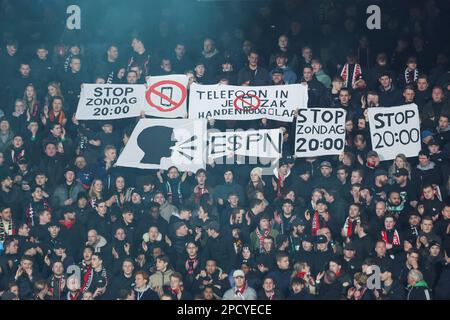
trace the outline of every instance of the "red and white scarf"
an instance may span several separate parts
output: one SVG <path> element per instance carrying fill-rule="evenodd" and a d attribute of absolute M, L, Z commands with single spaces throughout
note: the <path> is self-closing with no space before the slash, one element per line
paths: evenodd
<path fill-rule="evenodd" d="M 399 235 L 397 231 L 398 230 L 394 230 L 393 238 L 392 243 L 389 241 L 387 233 L 385 230 L 382 230 L 381 233 L 382 239 L 386 244 L 399 245 L 400 245 L 400 240 Z"/>
<path fill-rule="evenodd" d="M 247 287 L 247 283 L 245 281 L 245 283 L 240 289 L 236 287 L 235 288 L 235 295 L 240 298 L 240 299 L 245 300 L 244 296 L 243 295 Z"/>
<path fill-rule="evenodd" d="M 311 235 L 313 236 L 317 236 L 317 233 L 318 231 L 321 227 L 320 223 L 320 219 L 319 214 L 317 210 L 315 210 L 314 213 L 312 220 L 311 229 Z"/>
<path fill-rule="evenodd" d="M 358 218 L 354 220 L 350 219 L 350 217 L 347 217 L 343 228 L 348 238 L 352 237 L 354 229 L 354 223 L 357 223 L 359 220 L 359 218 Z"/>
<path fill-rule="evenodd" d="M 189 275 L 193 275 L 195 270 L 199 264 L 199 259 L 198 261 L 197 257 L 193 257 L 195 258 L 188 258 L 185 263 L 185 268 L 187 272 Z"/>
<path fill-rule="evenodd" d="M 203 195 L 204 194 L 209 193 L 208 189 L 207 189 L 206 185 L 202 187 L 198 185 L 193 190 L 195 197 L 195 203 L 198 204 L 200 200 L 200 199 Z"/>
<path fill-rule="evenodd" d="M 361 68 L 359 64 L 357 63 L 355 64 L 351 81 L 351 86 L 349 84 L 349 65 L 350 64 L 346 63 L 343 68 L 341 72 L 341 77 L 343 78 L 344 82 L 344 87 L 349 87 L 353 87 L 355 83 L 358 76 L 362 74 Z"/>
<path fill-rule="evenodd" d="M 261 234 L 261 230 L 260 232 L 259 227 L 257 227 L 255 231 L 255 232 L 257 236 L 259 241 L 259 245 L 260 251 L 261 253 L 263 250 L 264 240 L 270 233 L 270 228 L 266 230 L 265 230 L 263 234 Z"/>

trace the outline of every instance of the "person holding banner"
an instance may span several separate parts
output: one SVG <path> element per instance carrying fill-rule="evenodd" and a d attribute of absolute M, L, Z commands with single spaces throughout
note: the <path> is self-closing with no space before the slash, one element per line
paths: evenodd
<path fill-rule="evenodd" d="M 264 68 L 259 65 L 259 53 L 254 50 L 251 50 L 248 55 L 248 65 L 240 70 L 238 74 L 238 85 L 245 86 L 262 86 L 270 84 L 269 79 L 270 79 L 268 71 Z"/>

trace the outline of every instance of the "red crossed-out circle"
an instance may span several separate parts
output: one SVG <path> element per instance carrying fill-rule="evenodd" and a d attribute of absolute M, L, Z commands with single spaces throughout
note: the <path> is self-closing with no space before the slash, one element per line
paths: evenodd
<path fill-rule="evenodd" d="M 162 112 L 169 112 L 174 110 L 178 108 L 183 104 L 186 99 L 187 95 L 187 89 L 182 85 L 178 82 L 171 80 L 165 80 L 156 83 L 149 87 L 146 93 L 146 99 L 149 105 L 153 107 Z M 181 98 L 179 102 L 173 100 L 167 96 L 158 91 L 157 88 L 164 85 L 172 85 L 179 88 L 181 91 Z M 156 95 L 170 103 L 173 106 L 169 108 L 163 108 L 153 102 L 151 96 L 152 94 Z"/>
<path fill-rule="evenodd" d="M 255 110 L 260 107 L 261 103 L 261 101 L 259 97 L 257 95 L 248 93 L 249 94 L 244 94 L 239 96 L 234 100 L 233 105 L 235 109 L 240 110 L 250 111 Z M 257 102 L 255 105 L 244 100 L 245 97 L 255 98 Z M 238 101 L 242 101 L 243 104 L 247 104 L 249 107 L 248 109 L 244 109 L 239 107 L 237 104 Z"/>

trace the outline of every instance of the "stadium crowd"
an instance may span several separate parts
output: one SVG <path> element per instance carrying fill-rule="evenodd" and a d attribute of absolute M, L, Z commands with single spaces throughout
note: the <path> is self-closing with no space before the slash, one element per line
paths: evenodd
<path fill-rule="evenodd" d="M 405 300 L 450 299 L 450 179 L 450 111 L 449 96 L 450 84 L 448 32 L 450 1 L 399 1 L 402 10 L 383 11 L 382 30 L 370 31 L 357 17 L 366 16 L 364 7 L 355 2 L 331 1 L 274 1 L 258 10 L 245 26 L 221 24 L 221 31 L 191 35 L 171 20 L 160 19 L 156 33 L 136 33 L 100 48 L 94 38 L 75 38 L 17 37 L 8 31 L 1 34 L 0 67 L 0 291 L 1 300 L 165 300 L 214 299 L 276 300 L 280 299 Z M 78 121 L 75 116 L 82 83 L 145 83 L 148 75 L 188 74 L 190 83 L 252 85 L 308 84 L 308 106 L 347 109 L 345 151 L 339 156 L 294 158 L 295 124 L 268 120 L 240 121 L 208 121 L 208 128 L 283 128 L 283 158 L 271 176 L 255 165 L 209 163 L 205 170 L 181 173 L 175 166 L 165 170 L 143 170 L 114 166 L 138 119 L 103 121 Z M 410 159 L 399 153 L 394 160 L 384 161 L 372 149 L 366 109 L 397 106 L 415 102 L 420 110 L 422 151 Z M 0 1 L 2 11 L 20 20 L 13 1 Z M 373 288 L 371 274 L 378 269 L 380 286 Z M 228 19 L 223 12 L 215 12 L 217 24 Z"/>

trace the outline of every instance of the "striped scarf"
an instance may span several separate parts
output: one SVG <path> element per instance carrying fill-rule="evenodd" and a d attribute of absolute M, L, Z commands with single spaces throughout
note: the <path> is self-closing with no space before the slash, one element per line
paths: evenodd
<path fill-rule="evenodd" d="M 351 75 L 349 74 L 350 70 L 349 66 L 351 66 L 347 63 L 346 63 L 343 68 L 340 74 L 344 81 L 344 87 L 348 88 L 353 87 L 355 83 L 358 76 L 362 74 L 361 67 L 358 63 L 354 64 L 353 74 Z M 351 83 L 349 83 L 350 75 L 351 77 Z"/>
<path fill-rule="evenodd" d="M 58 123 L 62 125 L 63 124 L 63 120 L 66 119 L 65 113 L 61 110 L 59 113 L 59 115 L 55 115 L 55 113 L 52 109 L 49 113 L 49 118 L 52 123 L 56 121 Z"/>
<path fill-rule="evenodd" d="M 7 236 L 11 236 L 16 234 L 16 231 L 14 227 L 13 226 L 13 222 L 14 221 L 10 220 L 6 231 L 4 220 L 2 219 L 0 219 L 0 241 L 2 244 L 5 240 Z"/>
<path fill-rule="evenodd" d="M 259 242 L 260 253 L 261 252 L 263 252 L 264 239 L 270 234 L 270 228 L 264 231 L 264 233 L 262 234 L 258 226 L 255 231 L 256 234 L 258 238 Z"/>
<path fill-rule="evenodd" d="M 354 220 L 350 219 L 350 217 L 347 217 L 343 228 L 347 236 L 347 238 L 351 238 L 354 232 L 356 225 L 360 220 L 359 218 L 358 218 Z"/>
<path fill-rule="evenodd" d="M 405 70 L 404 77 L 405 75 L 405 82 L 407 85 L 410 84 L 416 83 L 418 79 L 419 73 L 418 69 L 411 70 L 409 71 L 407 67 Z"/>
<path fill-rule="evenodd" d="M 314 213 L 311 226 L 311 235 L 313 236 L 317 236 L 317 233 L 318 231 L 321 227 L 320 223 L 320 219 L 319 214 L 317 210 L 315 210 Z"/>
<path fill-rule="evenodd" d="M 383 230 L 384 231 L 381 231 L 382 240 L 387 244 L 390 244 L 398 246 L 400 245 L 400 238 L 398 233 L 397 230 L 394 230 L 393 238 L 391 243 L 388 238 L 387 231 Z"/>

